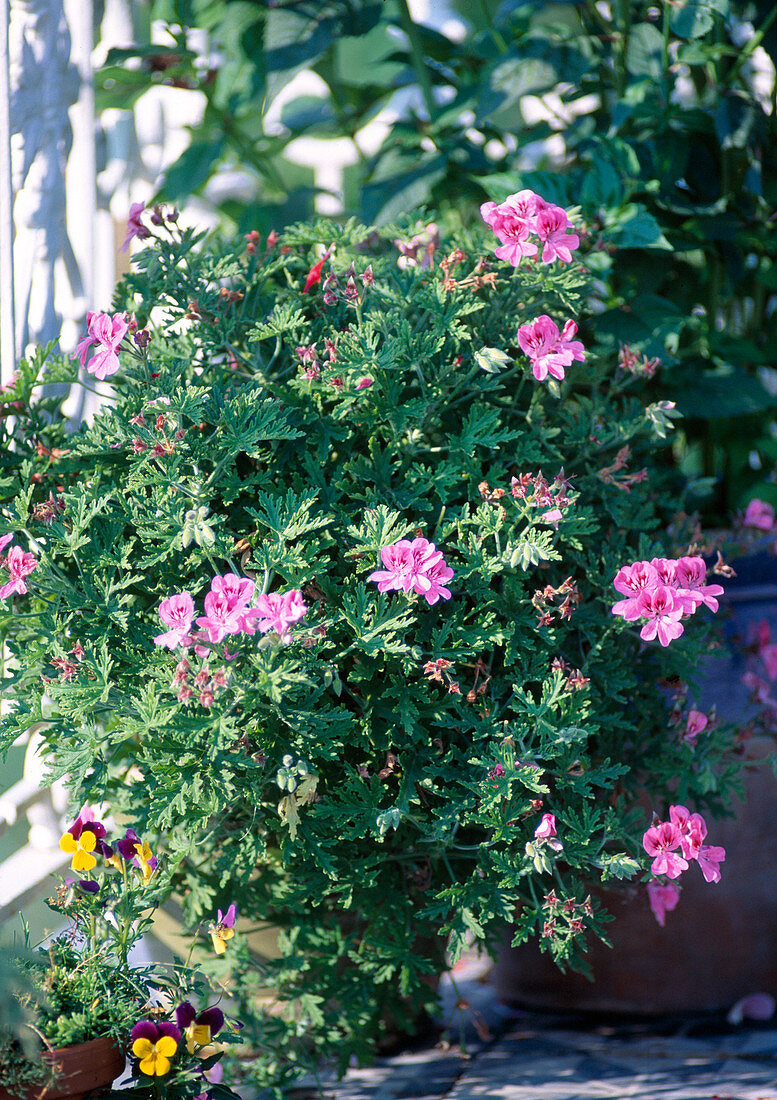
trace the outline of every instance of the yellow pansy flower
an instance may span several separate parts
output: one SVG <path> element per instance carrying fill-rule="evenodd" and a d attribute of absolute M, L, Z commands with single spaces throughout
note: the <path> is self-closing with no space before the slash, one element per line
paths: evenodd
<path fill-rule="evenodd" d="M 140 868 L 142 872 L 144 882 L 147 882 L 151 877 L 157 865 L 150 846 L 147 842 L 141 841 L 134 846 Z"/>
<path fill-rule="evenodd" d="M 83 830 L 77 840 L 70 832 L 66 832 L 60 839 L 60 849 L 66 853 L 72 855 L 71 868 L 76 871 L 89 871 L 96 866 L 97 860 L 92 853 L 96 847 L 97 839 L 95 833 L 90 830 Z"/>
<path fill-rule="evenodd" d="M 177 1041 L 170 1036 L 163 1035 L 155 1042 L 143 1037 L 137 1039 L 133 1042 L 132 1049 L 133 1054 L 140 1059 L 139 1066 L 141 1072 L 150 1076 L 162 1076 L 168 1073 L 171 1067 L 171 1059 L 177 1050 Z"/>

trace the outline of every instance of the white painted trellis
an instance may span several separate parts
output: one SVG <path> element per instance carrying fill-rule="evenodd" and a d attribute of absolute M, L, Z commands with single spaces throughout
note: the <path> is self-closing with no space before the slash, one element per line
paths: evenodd
<path fill-rule="evenodd" d="M 29 346 L 61 338 L 62 350 L 73 349 L 88 309 L 108 307 L 115 277 L 115 229 L 110 209 L 99 209 L 96 156 L 96 126 L 92 77 L 94 12 L 92 0 L 0 0 L 0 370 L 3 385 L 9 382 L 19 358 Z M 26 842 L 0 864 L 0 921 L 14 915 L 20 907 L 42 894 L 48 874 L 65 866 L 66 860 L 58 845 L 67 801 L 62 785 L 46 786 L 39 754 L 40 730 L 31 729 L 19 739 L 25 750 L 22 776 L 0 796 L 0 837 L 18 821 L 25 821 Z M 107 0 L 106 22 L 127 42 L 132 40 L 132 0 Z M 144 179 L 141 158 L 128 156 L 133 143 L 125 141 L 121 150 L 126 196 L 134 178 Z M 77 386 L 68 398 L 67 412 L 75 423 L 90 414 L 91 395 Z"/>
<path fill-rule="evenodd" d="M 85 168 L 84 198 L 94 206 L 94 126 L 85 125 L 87 112 L 93 116 L 87 56 L 91 43 L 91 0 L 83 0 L 69 26 L 62 0 L 0 0 L 0 355 L 3 385 L 11 380 L 19 354 L 31 342 L 44 342 L 58 337 L 64 317 L 56 302 L 55 282 L 67 278 L 72 305 L 79 311 L 92 293 L 91 228 L 79 226 L 77 253 L 69 235 L 65 181 L 68 156 L 76 154 Z M 20 819 L 27 821 L 26 842 L 0 865 L 0 920 L 37 896 L 47 875 L 64 864 L 57 844 L 65 800 L 62 788 L 43 786 L 38 753 L 39 733 L 32 729 L 20 739 L 26 748 L 23 776 L 0 796 L 0 836 Z"/>

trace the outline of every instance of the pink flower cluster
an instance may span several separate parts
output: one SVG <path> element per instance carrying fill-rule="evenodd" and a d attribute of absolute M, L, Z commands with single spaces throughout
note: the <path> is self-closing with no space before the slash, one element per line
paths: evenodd
<path fill-rule="evenodd" d="M 566 264 L 572 261 L 571 250 L 579 246 L 579 237 L 572 231 L 573 227 L 566 213 L 562 208 L 549 203 L 531 190 L 525 189 L 508 197 L 500 204 L 490 201 L 483 204 L 480 209 L 482 218 L 492 229 L 501 243 L 495 250 L 495 256 L 517 267 L 523 257 L 536 257 L 539 246 L 529 239 L 535 235 L 542 245 L 542 262 L 548 264 L 557 258 Z"/>
<path fill-rule="evenodd" d="M 565 370 L 574 360 L 585 361 L 585 350 L 581 341 L 573 339 L 577 332 L 577 324 L 570 319 L 566 322 L 562 332 L 549 316 L 542 314 L 532 322 L 522 325 L 518 330 L 517 336 L 518 344 L 530 360 L 535 379 L 542 381 L 549 375 L 557 380 L 564 380 Z"/>
<path fill-rule="evenodd" d="M 759 720 L 768 732 L 772 732 L 777 725 L 777 699 L 772 694 L 772 686 L 777 678 L 777 643 L 772 641 L 770 623 L 766 620 L 760 620 L 750 626 L 748 633 L 749 666 L 755 663 L 755 668 L 748 667 L 742 676 L 742 681 L 751 693 L 751 701 L 760 708 Z"/>
<path fill-rule="evenodd" d="M 411 590 L 423 596 L 431 606 L 441 599 L 450 600 L 452 592 L 444 585 L 453 578 L 454 572 L 445 562 L 442 551 L 437 550 L 435 544 L 419 536 L 411 541 L 403 539 L 382 548 L 379 554 L 385 569 L 376 571 L 369 575 L 368 580 L 377 582 L 379 592 L 401 590 L 408 594 Z"/>
<path fill-rule="evenodd" d="M 4 557 L 0 556 L 0 566 L 6 569 L 9 574 L 9 581 L 0 587 L 0 599 L 4 599 L 15 593 L 22 595 L 26 594 L 28 590 L 25 579 L 37 566 L 38 562 L 34 555 L 24 551 L 19 546 L 13 545 Z M 0 555 L 13 538 L 13 534 L 8 534 L 0 537 Z"/>
<path fill-rule="evenodd" d="M 204 600 L 204 615 L 197 617 L 196 621 L 199 631 L 192 630 L 195 619 L 195 606 L 191 595 L 186 592 L 174 594 L 162 601 L 159 608 L 160 619 L 170 629 L 154 637 L 155 644 L 169 649 L 194 647 L 199 656 L 207 656 L 209 649 L 230 635 L 275 632 L 284 644 L 290 643 L 290 627 L 304 616 L 307 610 L 300 591 L 295 589 L 284 593 L 255 594 L 255 585 L 252 580 L 228 573 L 213 577 L 210 589 Z"/>
<path fill-rule="evenodd" d="M 88 312 L 87 317 L 88 335 L 79 343 L 73 357 L 78 357 L 82 365 L 100 381 L 118 372 L 120 365 L 118 349 L 129 328 L 129 322 L 124 314 L 111 315 L 106 313 Z M 86 362 L 90 347 L 96 344 L 97 349 Z"/>
<path fill-rule="evenodd" d="M 703 817 L 697 813 L 691 813 L 684 805 L 670 806 L 669 821 L 658 821 L 643 834 L 643 849 L 652 858 L 651 871 L 654 876 L 662 875 L 671 880 L 677 879 L 689 866 L 689 861 L 697 861 L 706 882 L 717 883 L 721 880 L 720 864 L 726 860 L 725 848 L 703 844 L 707 834 L 707 827 Z M 674 884 L 653 880 L 648 886 L 649 901 L 657 920 L 663 926 L 665 912 L 675 908 L 679 895 L 679 890 Z"/>
<path fill-rule="evenodd" d="M 685 631 L 681 620 L 690 616 L 703 604 L 715 613 L 718 609 L 718 596 L 724 593 L 720 584 L 706 585 L 707 568 L 703 558 L 695 556 L 687 556 L 677 559 L 655 558 L 650 561 L 638 561 L 619 570 L 614 579 L 614 588 L 626 597 L 613 605 L 612 612 L 628 621 L 647 619 L 640 632 L 640 637 L 647 641 L 657 637 L 662 646 L 666 646 Z"/>
<path fill-rule="evenodd" d="M 176 691 L 179 703 L 186 704 L 194 697 L 195 691 L 199 693 L 199 703 L 206 708 L 210 708 L 213 704 L 217 694 L 228 686 L 228 673 L 224 666 L 213 669 L 206 662 L 190 680 L 192 670 L 190 662 L 183 656 L 176 666 L 175 673 L 170 687 Z M 203 647 L 196 646 L 195 649 L 200 651 L 201 657 Z"/>
<path fill-rule="evenodd" d="M 748 505 L 742 520 L 743 526 L 762 531 L 766 533 L 774 532 L 777 527 L 774 508 L 769 504 L 755 497 Z"/>

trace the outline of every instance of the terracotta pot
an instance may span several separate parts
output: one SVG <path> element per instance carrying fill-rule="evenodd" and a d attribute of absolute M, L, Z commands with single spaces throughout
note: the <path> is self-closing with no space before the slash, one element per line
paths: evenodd
<path fill-rule="evenodd" d="M 95 1090 L 107 1088 L 123 1071 L 125 1066 L 125 1056 L 116 1041 L 110 1038 L 101 1038 L 73 1046 L 44 1052 L 42 1058 L 56 1070 L 56 1075 L 50 1084 L 37 1084 L 22 1091 L 9 1092 L 0 1086 L 0 1100 L 82 1100 Z"/>
<path fill-rule="evenodd" d="M 708 885 L 695 865 L 682 875 L 682 895 L 676 910 L 667 914 L 665 927 L 661 929 L 649 908 L 643 886 L 599 895 L 616 920 L 606 927 L 612 950 L 595 940 L 587 956 L 595 975 L 594 983 L 572 972 L 564 974 L 533 943 L 503 951 L 494 973 L 500 999 L 510 1002 L 555 1009 L 652 1014 L 726 1010 L 746 994 L 763 991 L 777 997 L 777 832 L 777 782 L 767 762 L 749 774 L 746 805 L 736 805 L 737 818 L 708 822 L 710 841 L 727 849 L 721 883 Z M 772 741 L 762 748 L 774 749 Z"/>
<path fill-rule="evenodd" d="M 606 929 L 612 949 L 596 941 L 587 955 L 594 972 L 593 983 L 577 974 L 563 973 L 533 943 L 503 950 L 494 976 L 500 998 L 508 1002 L 553 1009 L 630 1013 L 647 1015 L 726 1010 L 747 993 L 765 992 L 777 997 L 777 817 L 777 780 L 765 757 L 775 749 L 774 739 L 760 738 L 748 742 L 747 754 L 761 761 L 749 771 L 745 786 L 745 802 L 733 802 L 734 819 L 708 820 L 708 843 L 725 847 L 727 855 L 720 884 L 708 884 L 694 864 L 681 877 L 682 893 L 676 910 L 666 914 L 665 928 L 660 927 L 650 911 L 643 886 L 598 894 L 615 919 Z M 772 640 L 777 640 L 777 587 L 766 590 L 740 590 L 731 594 L 725 631 L 734 643 L 733 656 L 711 659 L 705 673 L 707 685 L 701 694 L 705 708 L 714 702 L 724 718 L 735 721 L 748 710 L 748 694 L 740 679 L 746 662 L 737 638 L 745 638 L 748 626 L 764 618 L 771 623 Z"/>

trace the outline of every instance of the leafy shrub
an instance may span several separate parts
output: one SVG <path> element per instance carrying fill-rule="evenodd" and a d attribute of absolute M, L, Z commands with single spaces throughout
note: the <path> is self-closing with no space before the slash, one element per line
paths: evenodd
<path fill-rule="evenodd" d="M 589 887 L 641 874 L 645 799 L 722 810 L 734 776 L 726 733 L 711 722 L 698 741 L 681 736 L 687 715 L 672 697 L 708 643 L 709 614 L 702 609 L 673 644 L 642 643 L 637 628 L 611 613 L 619 567 L 689 550 L 681 520 L 665 535 L 673 496 L 654 458 L 671 426 L 672 407 L 642 400 L 643 376 L 592 354 L 582 312 L 591 284 L 580 265 L 525 259 L 515 268 L 493 258 L 494 236 L 448 224 L 368 230 L 356 222 L 299 224 L 272 238 L 204 239 L 163 214 L 115 298 L 127 321 L 92 315 L 80 355 L 88 370 L 110 376 L 114 394 L 93 421 L 68 438 L 44 471 L 26 459 L 22 491 L 4 510 L 4 523 L 36 560 L 28 565 L 2 623 L 15 668 L 6 690 L 17 702 L 1 728 L 6 745 L 33 723 L 42 730 L 53 778 L 66 775 L 77 799 L 107 802 L 143 835 L 163 837 L 176 888 L 190 923 L 236 902 L 243 918 L 278 930 L 280 958 L 269 962 L 249 953 L 243 935 L 215 964 L 221 978 L 231 972 L 265 1081 L 286 1081 L 321 1055 L 365 1058 L 385 1029 L 407 1025 L 434 1002 L 433 976 L 472 939 L 489 943 L 511 922 L 520 941 L 536 934 L 559 962 L 579 965 L 583 934 L 602 934 L 607 917 Z M 13 397 L 26 402 L 36 372 L 24 364 Z M 574 248 L 563 211 L 550 220 Z M 271 986 L 278 990 L 275 1010 L 262 1010 Z"/>
<path fill-rule="evenodd" d="M 162 184 L 161 195 L 178 201 L 202 187 L 221 165 L 237 166 L 257 180 L 253 198 L 223 201 L 220 214 L 242 228 L 279 228 L 314 207 L 314 173 L 288 161 L 285 148 L 301 136 L 353 138 L 398 89 L 414 88 L 413 107 L 394 121 L 373 156 L 355 156 L 342 185 L 345 209 L 372 224 L 419 205 L 462 207 L 529 187 L 564 205 L 578 203 L 596 246 L 588 261 L 599 279 L 600 317 L 595 334 L 603 353 L 616 355 L 620 344 L 663 365 L 659 387 L 687 417 L 674 449 L 686 475 L 696 481 L 694 501 L 718 526 L 756 494 L 775 504 L 775 385 L 771 350 L 777 336 L 775 227 L 777 123 L 774 70 L 777 59 L 777 28 L 772 0 L 697 0 L 660 6 L 649 0 L 539 4 L 510 0 L 457 6 L 470 29 L 463 38 L 413 22 L 405 2 L 359 5 L 358 18 L 347 0 L 328 0 L 315 6 L 207 4 L 154 0 L 153 15 L 167 24 L 171 42 L 113 51 L 102 77 L 104 106 L 123 106 L 154 83 L 194 88 L 208 101 L 202 125 Z M 266 109 L 302 68 L 312 69 L 323 83 L 322 97 L 301 96 L 284 105 L 277 128 L 267 129 Z M 198 56 L 189 27 L 205 29 L 218 55 Z M 541 142 L 555 135 L 564 157 L 543 152 Z M 137 56 L 139 68 L 127 70 L 126 57 Z"/>

